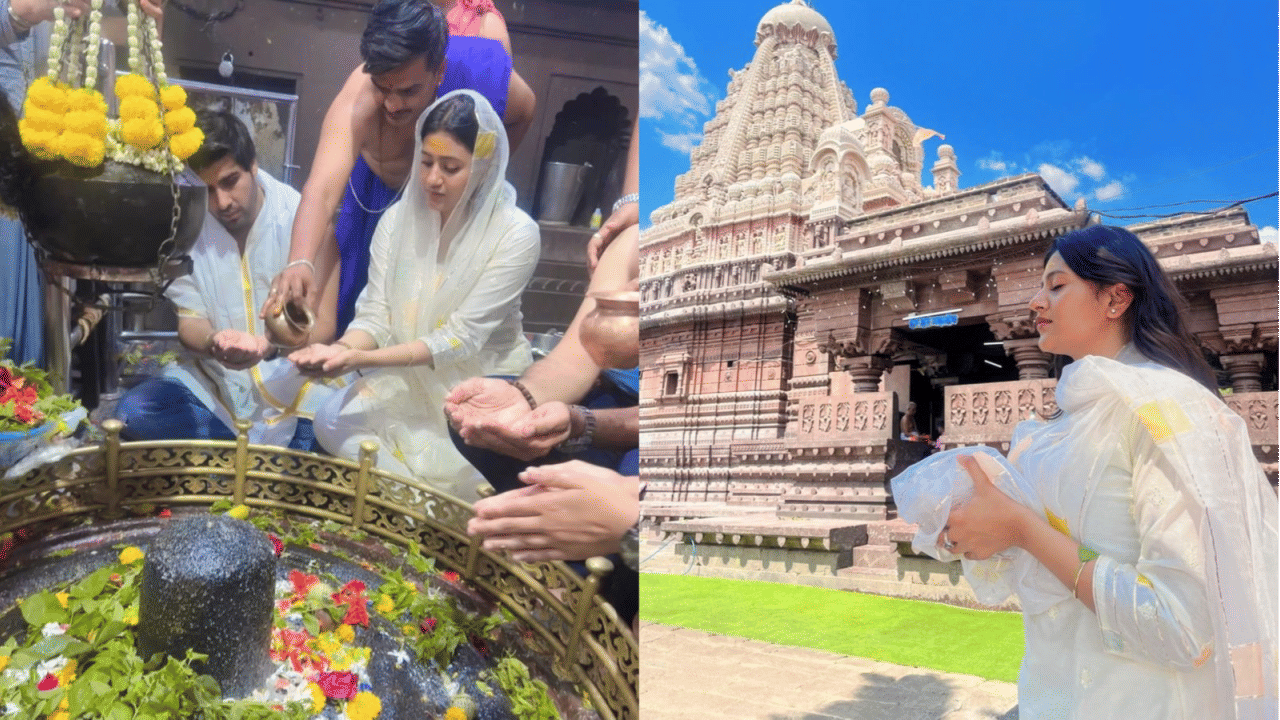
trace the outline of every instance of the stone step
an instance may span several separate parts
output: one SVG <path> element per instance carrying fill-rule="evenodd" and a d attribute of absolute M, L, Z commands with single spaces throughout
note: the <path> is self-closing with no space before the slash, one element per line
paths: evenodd
<path fill-rule="evenodd" d="M 853 549 L 853 567 L 895 570 L 898 565 L 899 555 L 897 545 L 864 545 Z"/>

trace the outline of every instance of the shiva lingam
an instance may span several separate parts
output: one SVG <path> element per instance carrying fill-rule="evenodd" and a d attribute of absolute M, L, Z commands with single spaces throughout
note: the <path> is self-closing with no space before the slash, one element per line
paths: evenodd
<path fill-rule="evenodd" d="M 288 350 L 298 349 L 308 342 L 315 320 L 314 313 L 297 298 L 284 303 L 277 303 L 273 311 L 267 314 L 264 323 L 269 340 L 280 348 Z"/>
<path fill-rule="evenodd" d="M 583 320 L 580 330 L 582 344 L 595 363 L 602 368 L 624 369 L 636 367 L 638 363 L 639 347 L 638 333 L 639 323 L 639 292 L 632 290 L 615 291 L 596 291 L 588 294 L 595 302 L 595 307 Z"/>

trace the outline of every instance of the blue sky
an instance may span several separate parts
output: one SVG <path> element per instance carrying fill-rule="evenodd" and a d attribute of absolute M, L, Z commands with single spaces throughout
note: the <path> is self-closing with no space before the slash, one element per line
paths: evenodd
<path fill-rule="evenodd" d="M 1216 203 L 1129 212 L 1125 209 L 1197 200 L 1239 200 L 1273 192 L 1277 186 L 1277 8 L 1274 0 L 1102 2 L 900 0 L 891 4 L 844 0 L 809 0 L 832 23 L 837 43 L 836 69 L 864 112 L 872 88 L 883 87 L 917 125 L 943 133 L 958 155 L 961 187 L 972 187 L 1005 176 L 1038 170 L 1069 203 L 1083 196 L 1092 210 L 1124 215 L 1211 209 Z M 642 0 L 640 40 L 642 227 L 652 210 L 672 200 L 674 178 L 689 169 L 688 148 L 701 141 L 702 127 L 725 94 L 729 68 L 741 69 L 753 58 L 755 26 L 776 0 L 704 1 Z M 1246 204 L 1251 220 L 1274 242 L 1278 202 L 1273 198 Z M 933 184 L 928 172 L 942 140 L 926 140 L 925 185 Z M 1116 224 L 1133 224 L 1141 219 L 1107 219 Z"/>

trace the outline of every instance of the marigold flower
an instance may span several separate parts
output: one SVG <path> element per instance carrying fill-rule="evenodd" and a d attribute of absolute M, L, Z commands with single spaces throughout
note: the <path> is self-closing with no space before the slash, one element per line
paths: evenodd
<path fill-rule="evenodd" d="M 119 116 L 123 121 L 134 120 L 155 120 L 159 118 L 159 111 L 154 101 L 138 96 L 121 98 L 119 110 Z"/>
<path fill-rule="evenodd" d="M 169 84 L 164 86 L 161 90 L 160 94 L 162 102 L 165 108 L 170 111 L 175 111 L 185 106 L 187 99 L 187 94 L 184 88 L 178 85 Z"/>
<path fill-rule="evenodd" d="M 242 520 L 246 520 L 250 513 L 250 509 L 247 505 L 241 504 L 230 509 L 226 514 L 231 517 L 237 519 Z"/>
<path fill-rule="evenodd" d="M 77 664 L 75 659 L 70 659 L 64 667 L 57 674 L 57 679 L 60 687 L 68 685 L 75 680 Z"/>
<path fill-rule="evenodd" d="M 140 549 L 135 546 L 130 546 L 123 549 L 119 556 L 120 564 L 129 565 L 144 557 L 144 553 Z"/>
<path fill-rule="evenodd" d="M 132 612 L 125 615 L 122 620 L 126 625 L 132 626 L 136 626 L 139 621 L 138 616 L 136 612 Z"/>
<path fill-rule="evenodd" d="M 393 612 L 395 608 L 395 601 L 389 596 L 383 593 L 374 608 L 377 612 L 385 614 Z"/>
<path fill-rule="evenodd" d="M 60 592 L 55 594 L 55 598 L 56 597 L 61 607 L 65 609 L 68 608 L 69 593 L 65 592 Z"/>
<path fill-rule="evenodd" d="M 151 99 L 156 98 L 156 90 L 154 85 L 144 77 L 135 73 L 131 73 L 115 79 L 115 92 L 118 97 L 123 98 L 135 96 Z"/>
<path fill-rule="evenodd" d="M 102 164 L 105 153 L 105 144 L 102 139 L 89 136 L 82 133 L 66 131 L 61 135 L 56 147 L 65 159 L 75 165 L 88 168 L 96 167 Z"/>
<path fill-rule="evenodd" d="M 25 116 L 22 122 L 28 126 L 36 130 L 56 133 L 61 132 L 64 127 L 64 114 L 57 113 L 38 107 L 28 107 L 25 111 Z"/>
<path fill-rule="evenodd" d="M 54 713 L 48 716 L 48 720 L 70 720 L 70 716 L 68 712 L 64 710 L 59 710 Z"/>
<path fill-rule="evenodd" d="M 338 637 L 342 642 L 349 643 L 353 642 L 355 638 L 354 630 L 351 625 L 343 624 L 337 629 L 336 633 Z"/>
<path fill-rule="evenodd" d="M 346 705 L 346 715 L 353 720 L 372 720 L 381 713 L 381 703 L 379 697 L 368 691 L 359 693 Z"/>
<path fill-rule="evenodd" d="M 107 127 L 107 119 L 105 114 L 94 111 L 81 111 L 69 111 L 64 117 L 64 124 L 66 131 L 82 134 L 100 141 L 105 138 Z"/>
<path fill-rule="evenodd" d="M 66 89 L 56 84 L 46 76 L 40 78 L 33 83 L 28 90 L 28 101 L 36 106 L 48 111 L 60 114 L 66 111 L 68 102 L 68 93 Z"/>
<path fill-rule="evenodd" d="M 0 656 L 0 672 L 7 668 L 10 661 L 10 656 Z"/>
<path fill-rule="evenodd" d="M 97 90 L 86 88 L 82 88 L 67 92 L 68 110 L 73 111 L 87 111 L 105 114 L 108 108 L 104 98 Z"/>
<path fill-rule="evenodd" d="M 465 711 L 461 708 L 455 706 L 449 708 L 444 715 L 444 720 L 468 720 L 468 717 Z"/>
<path fill-rule="evenodd" d="M 204 133 L 197 127 L 193 127 L 172 137 L 169 144 L 171 152 L 181 160 L 185 160 L 199 150 L 204 140 Z"/>
<path fill-rule="evenodd" d="M 164 137 L 164 130 L 159 121 L 151 120 L 132 119 L 124 122 L 121 131 L 123 139 L 129 144 L 141 149 L 149 149 L 156 146 Z"/>
<path fill-rule="evenodd" d="M 312 700 L 312 712 L 316 714 L 320 713 L 323 709 L 327 701 L 325 694 L 322 688 L 313 681 L 308 684 L 308 690 L 310 691 Z"/>

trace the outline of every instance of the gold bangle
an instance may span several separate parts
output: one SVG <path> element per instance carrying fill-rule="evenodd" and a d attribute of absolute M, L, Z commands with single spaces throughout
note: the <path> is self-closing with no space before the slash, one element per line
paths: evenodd
<path fill-rule="evenodd" d="M 1075 575 L 1073 586 L 1073 596 L 1079 599 L 1078 590 L 1079 581 L 1085 566 L 1090 561 L 1082 561 L 1080 564 Z"/>

